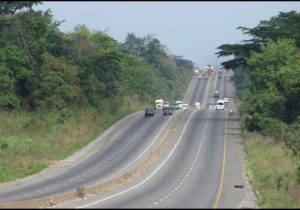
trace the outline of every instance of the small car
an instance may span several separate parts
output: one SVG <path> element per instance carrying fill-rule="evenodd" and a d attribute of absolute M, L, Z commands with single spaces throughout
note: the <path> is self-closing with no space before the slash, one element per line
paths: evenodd
<path fill-rule="evenodd" d="M 190 107 L 189 106 L 188 104 L 182 104 L 182 109 L 186 109 Z"/>
<path fill-rule="evenodd" d="M 167 115 L 172 115 L 172 108 L 170 107 L 165 107 L 163 110 L 163 114 L 164 116 Z"/>
<path fill-rule="evenodd" d="M 145 111 L 145 117 L 152 116 L 153 118 L 154 114 L 154 110 L 151 108 L 146 108 Z"/>

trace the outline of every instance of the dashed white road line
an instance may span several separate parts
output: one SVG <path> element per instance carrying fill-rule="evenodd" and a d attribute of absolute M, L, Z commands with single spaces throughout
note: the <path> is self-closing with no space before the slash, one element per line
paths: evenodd
<path fill-rule="evenodd" d="M 115 197 L 121 195 L 134 189 L 140 186 L 146 182 L 159 171 L 162 166 L 166 163 L 174 152 L 182 138 L 184 131 L 185 133 L 186 128 L 190 121 L 192 117 L 196 112 L 193 112 L 190 116 L 184 127 L 182 132 L 178 140 L 173 148 L 165 160 L 160 164 L 158 168 L 141 182 L 139 184 L 135 185 L 132 187 L 120 192 L 115 194 L 99 200 L 76 208 L 83 208 L 99 203 L 104 201 Z M 161 129 L 160 131 L 155 138 L 156 139 L 162 131 L 164 128 L 172 118 L 169 118 L 169 119 Z M 143 153 L 142 152 L 138 158 L 155 142 L 153 141 L 146 149 Z"/>
<path fill-rule="evenodd" d="M 174 190 L 172 190 L 172 193 L 168 193 L 168 196 L 171 197 L 173 192 L 173 195 L 178 189 L 179 188 L 182 186 L 183 186 L 184 183 L 190 174 L 193 169 L 195 162 L 196 164 L 196 158 L 197 160 L 200 150 L 201 146 L 202 146 L 204 135 L 205 130 L 204 129 L 200 144 L 199 145 L 196 155 L 196 157 L 195 157 L 193 162 L 191 166 L 187 172 L 185 176 L 180 183 L 176 186 Z M 206 125 L 207 125 L 209 117 L 209 114 L 207 118 Z M 148 208 L 152 208 L 152 205 L 149 205 Z M 158 200 L 161 201 L 161 200 L 162 199 Z M 154 202 L 157 203 L 159 202 Z M 166 197 L 165 195 L 164 197 Z M 210 112 L 209 113 L 210 115 Z"/>

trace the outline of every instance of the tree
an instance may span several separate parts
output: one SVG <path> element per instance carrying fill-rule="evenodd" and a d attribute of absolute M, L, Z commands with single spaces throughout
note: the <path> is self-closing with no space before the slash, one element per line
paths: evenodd
<path fill-rule="evenodd" d="M 16 11 L 23 9 L 29 8 L 31 11 L 33 5 L 42 4 L 42 1 L 1 1 L 0 4 L 0 14 L 3 15 L 12 15 L 16 13 Z"/>
<path fill-rule="evenodd" d="M 297 47 L 300 47 L 300 14 L 295 11 L 291 11 L 289 12 L 280 12 L 278 16 L 273 17 L 269 20 L 260 21 L 260 22 L 257 26 L 253 28 L 239 27 L 237 29 L 242 31 L 244 34 L 253 37 L 249 40 L 243 40 L 241 44 L 226 44 L 222 45 L 217 48 L 220 51 L 216 53 L 218 57 L 229 56 L 233 56 L 233 59 L 223 62 L 222 65 L 225 68 L 230 68 L 234 69 L 239 68 L 246 68 L 247 66 L 246 59 L 249 58 L 251 51 L 256 52 L 260 52 L 263 45 L 264 45 L 270 40 L 276 41 L 276 40 L 284 38 L 289 39 L 294 39 Z"/>

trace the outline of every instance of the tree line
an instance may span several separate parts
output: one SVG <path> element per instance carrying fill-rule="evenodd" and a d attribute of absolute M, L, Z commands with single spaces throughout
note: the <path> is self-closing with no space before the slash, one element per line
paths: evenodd
<path fill-rule="evenodd" d="M 239 108 L 242 115 L 242 124 L 246 130 L 260 132 L 265 135 L 271 136 L 278 140 L 284 140 L 296 155 L 300 155 L 300 13 L 296 11 L 281 12 L 276 16 L 272 17 L 268 20 L 261 21 L 257 26 L 252 28 L 242 27 L 236 28 L 252 38 L 248 40 L 244 40 L 237 44 L 223 44 L 216 49 L 220 50 L 216 53 L 219 57 L 233 56 L 233 58 L 222 63 L 223 68 L 234 70 L 234 79 L 236 87 L 238 91 L 238 97 L 240 101 Z"/>
<path fill-rule="evenodd" d="M 155 97 L 166 97 L 171 100 L 180 97 L 184 90 L 182 89 L 189 81 L 194 62 L 185 59 L 181 56 L 176 56 L 168 54 L 165 46 L 156 38 L 150 34 L 143 37 L 138 37 L 133 33 L 128 33 L 124 43 L 117 41 L 102 31 L 92 31 L 84 25 L 77 25 L 72 32 L 65 33 L 59 30 L 59 26 L 63 21 L 54 20 L 51 10 L 44 11 L 36 11 L 32 9 L 33 5 L 42 4 L 42 1 L 2 1 L 0 5 L 0 110 L 25 110 L 29 111 L 61 109 L 71 107 L 77 107 L 92 106 L 100 110 L 117 108 L 128 97 L 133 98 L 143 103 L 153 101 Z"/>

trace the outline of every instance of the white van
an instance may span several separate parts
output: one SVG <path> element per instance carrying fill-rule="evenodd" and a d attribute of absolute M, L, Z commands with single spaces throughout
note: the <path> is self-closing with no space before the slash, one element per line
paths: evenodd
<path fill-rule="evenodd" d="M 184 102 L 180 101 L 176 101 L 175 104 L 178 105 L 178 109 L 182 109 L 182 103 Z"/>
<path fill-rule="evenodd" d="M 219 110 L 224 110 L 225 105 L 224 104 L 224 100 L 218 100 L 217 103 L 216 109 Z"/>
<path fill-rule="evenodd" d="M 188 104 L 182 104 L 182 109 L 186 109 L 190 107 L 189 106 Z"/>
<path fill-rule="evenodd" d="M 201 107 L 201 103 L 200 102 L 196 102 L 194 105 L 195 110 L 196 109 L 200 109 Z"/>

